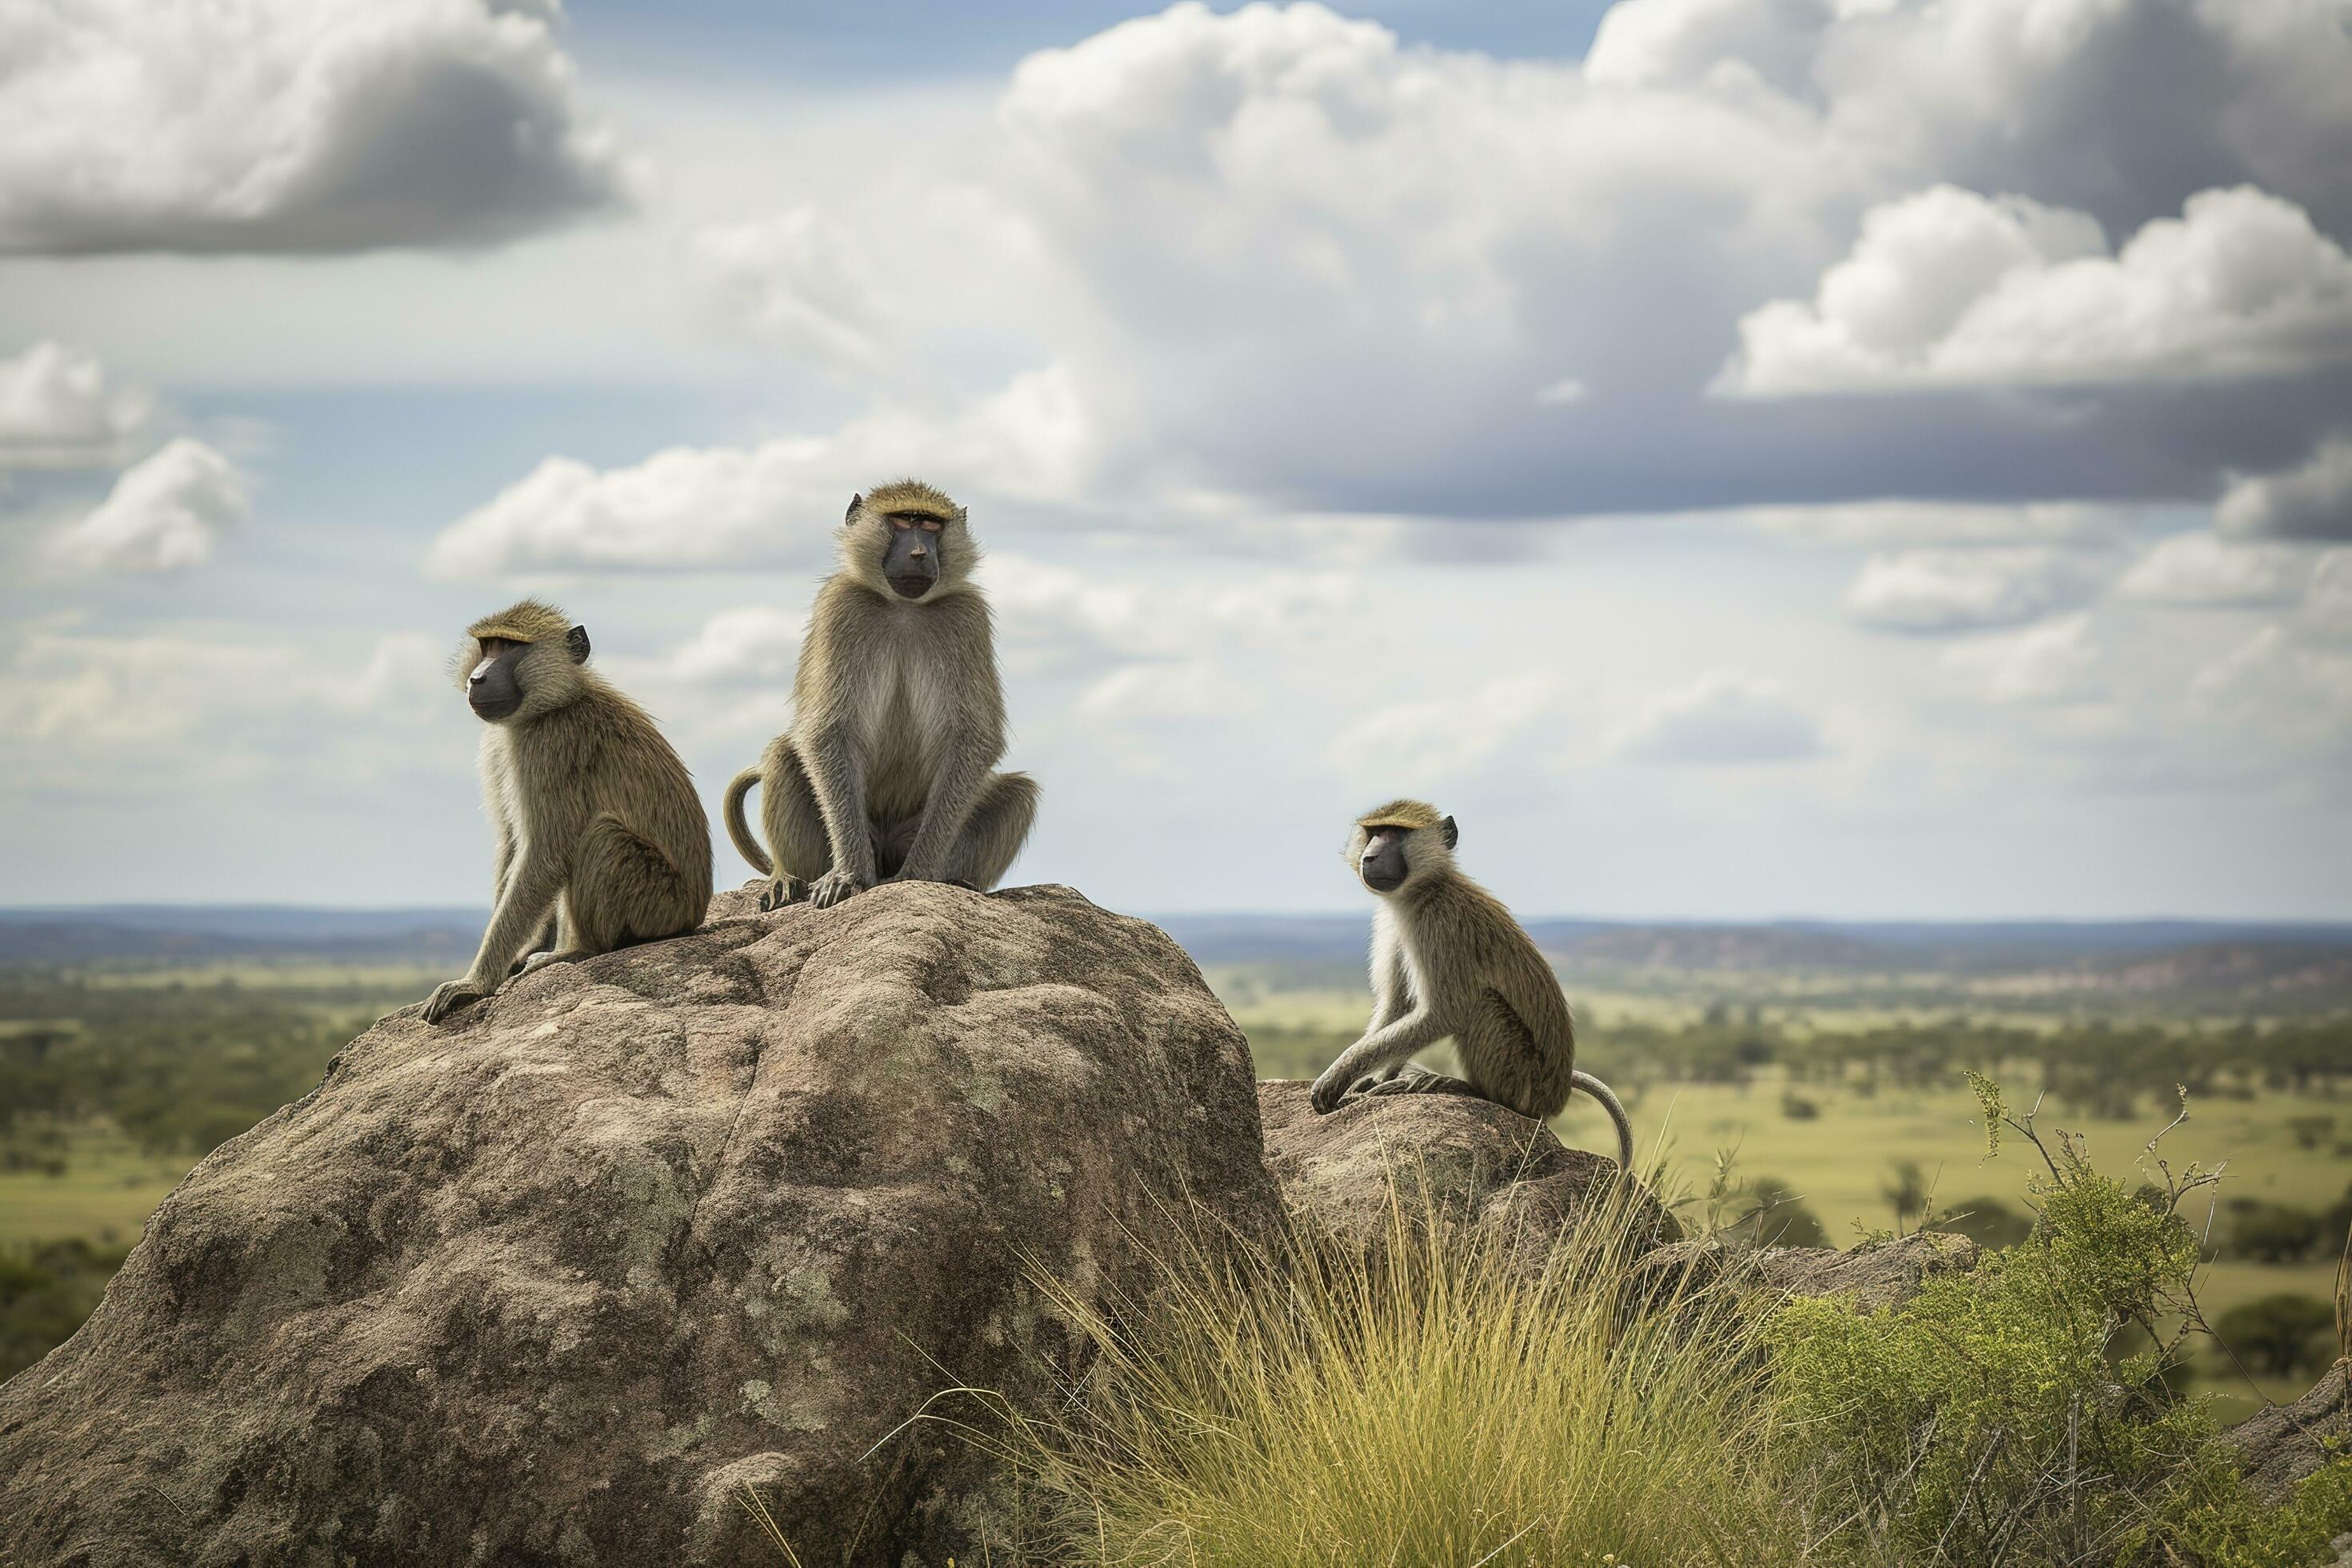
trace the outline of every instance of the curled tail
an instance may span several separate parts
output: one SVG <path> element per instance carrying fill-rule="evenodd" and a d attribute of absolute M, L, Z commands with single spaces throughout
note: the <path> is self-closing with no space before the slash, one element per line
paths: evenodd
<path fill-rule="evenodd" d="M 1616 1095 L 1602 1080 L 1579 1068 L 1571 1071 L 1572 1089 L 1583 1091 L 1601 1103 L 1614 1123 L 1618 1134 L 1621 1169 L 1630 1177 L 1633 1173 L 1634 1142 L 1627 1112 Z"/>
<path fill-rule="evenodd" d="M 730 783 L 724 795 L 723 814 L 730 837 L 740 855 L 761 875 L 771 875 L 775 868 L 767 853 L 749 829 L 743 813 L 743 801 L 750 789 L 761 781 L 762 770 L 755 766 L 740 772 Z"/>

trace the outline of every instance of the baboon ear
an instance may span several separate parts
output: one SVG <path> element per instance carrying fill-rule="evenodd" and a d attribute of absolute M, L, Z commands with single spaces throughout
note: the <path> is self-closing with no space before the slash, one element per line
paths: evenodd
<path fill-rule="evenodd" d="M 845 522 L 854 518 L 863 503 L 862 492 L 854 494 L 845 510 L 844 519 Z"/>
<path fill-rule="evenodd" d="M 1450 851 L 1457 846 L 1459 836 L 1458 828 L 1454 818 L 1450 815 L 1443 819 L 1442 825 L 1446 847 Z"/>
<path fill-rule="evenodd" d="M 591 644 L 589 635 L 583 625 L 573 625 L 565 635 L 565 645 L 572 659 L 574 664 L 584 663 L 591 654 Z"/>

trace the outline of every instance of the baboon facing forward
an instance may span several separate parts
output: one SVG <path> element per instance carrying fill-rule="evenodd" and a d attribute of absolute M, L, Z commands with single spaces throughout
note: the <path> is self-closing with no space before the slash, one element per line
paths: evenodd
<path fill-rule="evenodd" d="M 853 498 L 837 536 L 842 565 L 820 588 L 795 673 L 793 728 L 770 743 L 760 764 L 737 775 L 724 796 L 729 835 L 745 858 L 771 879 L 761 908 L 776 909 L 805 896 L 822 909 L 884 880 L 948 881 L 984 890 L 999 882 L 1025 840 L 1035 815 L 1037 786 L 1025 773 L 992 771 L 1004 752 L 1004 711 L 987 603 L 969 574 L 977 556 L 963 509 L 931 486 L 908 479 Z M 745 794 L 760 784 L 766 848 L 751 834 L 742 811 Z"/>

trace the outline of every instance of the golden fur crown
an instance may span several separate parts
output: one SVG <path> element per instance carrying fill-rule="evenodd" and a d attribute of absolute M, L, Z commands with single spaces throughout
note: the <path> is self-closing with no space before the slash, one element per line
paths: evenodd
<path fill-rule="evenodd" d="M 562 639 L 572 623 L 562 610 L 535 598 L 526 598 L 501 611 L 483 617 L 468 627 L 467 635 L 478 639 L 494 637 L 514 641 L 534 643 Z"/>
<path fill-rule="evenodd" d="M 872 488 L 865 492 L 865 509 L 879 516 L 896 512 L 920 512 L 951 521 L 962 521 L 966 512 L 944 492 L 923 481 L 910 478 Z"/>
<path fill-rule="evenodd" d="M 1427 803 L 1408 799 L 1399 799 L 1366 814 L 1358 819 L 1357 826 L 1369 829 L 1396 827 L 1412 830 L 1437 826 L 1444 821 L 1442 815 Z"/>

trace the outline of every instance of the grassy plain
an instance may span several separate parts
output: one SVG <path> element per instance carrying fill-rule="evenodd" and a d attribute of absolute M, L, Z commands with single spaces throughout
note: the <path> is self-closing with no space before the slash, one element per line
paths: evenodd
<path fill-rule="evenodd" d="M 2043 1171 L 2038 1155 L 2011 1135 L 1989 1160 L 1978 1101 L 1964 1085 L 1875 1089 L 1791 1079 L 1779 1064 L 1759 1064 L 1743 1083 L 1646 1080 L 1613 1034 L 1630 1024 L 1685 1028 L 1705 1016 L 1707 1004 L 1685 996 L 1572 989 L 1587 1037 L 1579 1063 L 1622 1089 L 1647 1164 L 1664 1154 L 1670 1189 L 1703 1194 L 1725 1156 L 1750 1184 L 1764 1180 L 1802 1198 L 1838 1247 L 1898 1225 L 1886 1191 L 1898 1163 L 1917 1163 L 1943 1213 L 1989 1196 L 2024 1215 L 2029 1183 Z M 2150 1158 L 2225 1171 L 2213 1203 L 2247 1198 L 2324 1213 L 2352 1185 L 2352 1105 L 2294 1092 L 2233 1091 L 2192 1098 L 2188 1121 L 2168 1132 L 2152 1156 L 2145 1146 L 2167 1117 L 2153 1102 L 2125 1119 L 2095 1115 L 2053 1095 L 2042 1105 L 2038 1126 L 2080 1133 L 2095 1165 L 2129 1182 Z M 1285 991 L 1276 971 L 1253 966 L 1208 973 L 1251 1040 L 1261 1077 L 1311 1077 L 1361 1030 L 1370 996 L 1324 985 Z M 2251 1300 L 2283 1292 L 2330 1300 L 2344 1238 L 2325 1238 L 2305 1262 L 2271 1265 L 2231 1255 L 2227 1206 L 2211 1216 L 2218 1255 L 2201 1269 L 2198 1295 L 2210 1320 Z M 2308 1388 L 2308 1376 L 2248 1378 L 2219 1353 L 2206 1353 L 2196 1363 L 2200 1391 L 2212 1395 L 2222 1420 L 2242 1418 L 2267 1398 L 2289 1402 Z M 1779 1015 L 1780 1025 L 1830 1035 L 1949 1016 L 1949 1008 L 1810 1008 Z M 1553 1129 L 1570 1145 L 1612 1154 L 1614 1136 L 1597 1109 L 1572 1104 Z M 2309 1147 L 2288 1123 L 2314 1116 L 2336 1116 L 2340 1131 Z M 2030 1104 L 2036 1086 L 2029 1078 L 2006 1082 L 2011 1100 Z M 1811 1116 L 1790 1116 L 1786 1101 L 1792 1094 L 1813 1109 Z M 2059 1031 L 2066 1019 L 2004 1020 Z M 2193 1224 L 2205 1224 L 2207 1204 L 2188 1210 Z M 1429 1066 L 1448 1068 L 1444 1049 L 1429 1054 Z"/>
<path fill-rule="evenodd" d="M 58 1053 L 103 1045 L 113 1064 L 61 1114 L 24 1115 L 0 1141 L 21 1155 L 0 1169 L 0 1247 L 82 1238 L 109 1248 L 129 1245 L 170 1187 L 202 1156 L 205 1138 L 227 1135 L 310 1087 L 335 1048 L 380 1014 L 425 993 L 438 972 L 409 965 L 237 962 L 57 971 L 1 982 L 0 1047 L 47 1033 Z M 1727 1152 L 1748 1182 L 1766 1179 L 1801 1198 L 1838 1246 L 1897 1223 L 1885 1189 L 1900 1162 L 1916 1163 L 1945 1212 L 1988 1195 L 2021 1213 L 2039 1160 L 2013 1139 L 1988 1161 L 1976 1101 L 1963 1086 L 1794 1077 L 1780 1061 L 1759 1061 L 1733 1082 L 1661 1076 L 1644 1063 L 1642 1032 L 1691 1030 L 1724 1010 L 1706 984 L 1576 984 L 1570 987 L 1586 1027 L 1580 1061 L 1625 1093 L 1646 1155 L 1664 1155 L 1670 1186 L 1700 1194 Z M 2221 1195 L 2325 1212 L 2352 1185 L 2352 1102 L 2239 1083 L 2193 1098 L 2189 1120 L 2159 1146 L 2176 1169 L 2192 1160 L 2227 1171 Z M 1261 1077 L 1311 1077 L 1360 1030 L 1370 1002 L 1339 965 L 1213 965 L 1207 976 L 1250 1037 Z M 1913 998 L 1823 1003 L 1822 987 L 1796 981 L 1748 989 L 1739 1016 L 1798 1040 L 1950 1019 L 1952 1007 Z M 2296 1264 L 2263 1265 L 2221 1249 L 2200 1287 L 2210 1317 L 2274 1292 L 2330 1297 L 2340 1236 Z M 2042 1108 L 2042 1125 L 2082 1133 L 2100 1168 L 2128 1177 L 2164 1115 L 2145 1098 L 2130 1117 L 2093 1114 L 2055 1096 Z M 2199 1363 L 2200 1384 L 2233 1414 L 2255 1404 L 2246 1380 L 2217 1355 Z M 1573 1104 L 1556 1129 L 1568 1142 L 1606 1152 L 1611 1138 L 1603 1117 Z M 2071 1025 L 2063 1014 L 2002 1011 L 2006 1028 L 2055 1035 Z M 2012 1100 L 2030 1100 L 2037 1080 L 2013 1062 L 2000 1069 Z M 2308 1379 L 2259 1379 L 2264 1394 L 2291 1399 Z M 2334 1115 L 2341 1130 L 2312 1139 L 2307 1119 Z M 178 1114 L 184 1100 L 217 1098 L 200 1119 Z M 152 1086 L 175 1073 L 179 1083 L 157 1103 Z M 2230 1232 L 2226 1208 L 2212 1229 L 2217 1243 Z"/>

